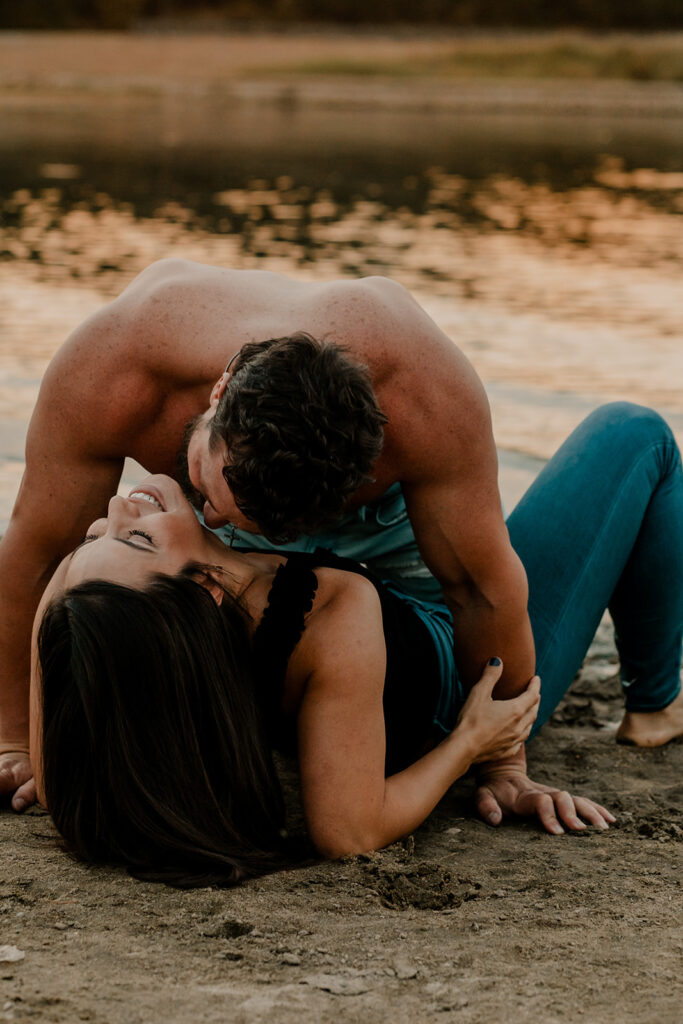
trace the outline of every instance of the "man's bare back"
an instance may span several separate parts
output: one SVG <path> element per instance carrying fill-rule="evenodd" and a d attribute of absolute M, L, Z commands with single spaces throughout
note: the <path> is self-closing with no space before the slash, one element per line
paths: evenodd
<path fill-rule="evenodd" d="M 173 474 L 186 423 L 207 410 L 211 392 L 230 359 L 246 343 L 303 332 L 344 347 L 355 360 L 367 366 L 379 405 L 388 418 L 382 452 L 373 469 L 373 481 L 353 495 L 350 508 L 373 501 L 399 481 L 421 556 L 441 585 L 445 599 L 454 616 L 459 665 L 465 678 L 478 679 L 483 662 L 494 652 L 503 656 L 506 670 L 500 695 L 519 692 L 534 672 L 533 644 L 526 612 L 526 578 L 507 538 L 497 487 L 497 463 L 487 401 L 481 384 L 467 360 L 402 287 L 383 278 L 315 283 L 295 281 L 267 272 L 226 270 L 170 259 L 146 269 L 115 301 L 80 326 L 57 353 L 45 376 L 28 435 L 26 473 L 0 552 L 0 751 L 21 750 L 28 732 L 28 651 L 32 620 L 39 598 L 56 564 L 80 540 L 91 522 L 105 513 L 108 497 L 116 491 L 126 455 L 150 471 Z M 231 503 L 215 493 L 211 498 L 215 527 Z M 3 780 L 0 766 L 0 790 L 11 791 L 14 778 Z"/>
<path fill-rule="evenodd" d="M 93 353 L 95 373 L 104 370 L 120 383 L 119 402 L 128 414 L 118 418 L 113 434 L 106 430 L 102 433 L 122 450 L 153 472 L 173 472 L 180 440 L 187 421 L 207 408 L 209 392 L 226 365 L 245 343 L 304 331 L 348 348 L 358 360 L 381 370 L 381 354 L 377 350 L 378 335 L 395 289 L 404 303 L 412 301 L 406 292 L 382 278 L 371 278 L 360 281 L 298 282 L 270 272 L 226 270 L 170 259 L 152 267 L 138 277 L 112 305 L 96 318 L 113 321 L 113 331 L 107 331 L 107 344 Z M 359 501 L 367 500 L 371 494 L 379 495 L 385 487 L 379 480 Z"/>
<path fill-rule="evenodd" d="M 419 390 L 420 376 L 426 374 L 433 387 L 445 378 L 462 379 L 462 389 L 478 387 L 478 380 L 459 350 L 443 335 L 403 288 L 383 277 L 347 281 L 299 282 L 270 272 L 226 270 L 178 260 L 166 260 L 148 267 L 117 299 L 88 322 L 66 343 L 53 365 L 71 393 L 76 381 L 105 380 L 113 399 L 106 419 L 89 425 L 89 437 L 101 444 L 104 457 L 130 456 L 152 472 L 174 473 L 176 455 L 187 421 L 207 408 L 209 391 L 229 361 L 245 343 L 306 331 L 316 338 L 344 346 L 359 362 L 368 365 L 381 406 L 394 412 L 406 397 L 392 393 L 395 376 L 404 376 L 411 390 Z M 394 443 L 391 415 L 383 453 L 375 469 L 375 481 L 356 496 L 355 506 L 378 498 L 399 476 L 396 455 L 401 446 Z M 94 400 L 101 414 L 100 398 Z"/>

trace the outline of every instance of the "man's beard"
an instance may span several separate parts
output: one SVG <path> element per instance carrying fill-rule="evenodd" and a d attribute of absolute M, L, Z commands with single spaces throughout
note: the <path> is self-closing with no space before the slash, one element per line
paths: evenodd
<path fill-rule="evenodd" d="M 203 495 L 195 488 L 190 479 L 189 473 L 188 456 L 189 443 L 196 428 L 204 414 L 198 414 L 185 427 L 181 444 L 176 457 L 176 468 L 175 477 L 187 499 L 196 510 L 202 511 L 205 501 Z"/>

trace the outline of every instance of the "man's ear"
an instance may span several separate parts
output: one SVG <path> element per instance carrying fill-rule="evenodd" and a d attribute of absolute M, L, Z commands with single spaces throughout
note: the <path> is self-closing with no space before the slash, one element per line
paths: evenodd
<path fill-rule="evenodd" d="M 226 371 L 221 376 L 213 387 L 210 398 L 210 407 L 216 407 L 222 397 L 229 382 L 232 376 L 232 374 Z"/>

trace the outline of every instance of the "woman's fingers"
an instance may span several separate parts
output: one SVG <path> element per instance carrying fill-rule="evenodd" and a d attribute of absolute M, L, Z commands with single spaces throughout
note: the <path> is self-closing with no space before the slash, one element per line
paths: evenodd
<path fill-rule="evenodd" d="M 520 737 L 520 741 L 526 741 L 529 737 L 531 733 L 534 723 L 536 715 L 534 714 L 527 719 L 524 724 Z"/>
<path fill-rule="evenodd" d="M 540 694 L 541 682 L 540 677 L 534 676 L 530 681 L 522 695 L 530 707 L 537 707 L 540 702 Z"/>
<path fill-rule="evenodd" d="M 488 662 L 484 669 L 479 682 L 486 691 L 491 694 L 495 686 L 501 677 L 503 669 L 503 665 L 501 659 L 497 657 L 492 657 Z"/>
<path fill-rule="evenodd" d="M 524 691 L 516 697 L 507 699 L 507 703 L 513 708 L 516 708 L 522 715 L 532 711 L 536 713 L 540 699 L 540 677 L 533 677 Z"/>
<path fill-rule="evenodd" d="M 518 754 L 523 746 L 523 742 L 520 741 L 509 746 L 496 751 L 490 759 L 492 761 L 497 760 L 501 761 L 506 760 Z"/>
<path fill-rule="evenodd" d="M 517 722 L 520 738 L 526 739 L 530 733 L 537 716 L 540 697 L 536 694 L 527 690 L 519 696 L 506 702 L 510 705 L 510 710 L 516 712 L 518 716 Z"/>

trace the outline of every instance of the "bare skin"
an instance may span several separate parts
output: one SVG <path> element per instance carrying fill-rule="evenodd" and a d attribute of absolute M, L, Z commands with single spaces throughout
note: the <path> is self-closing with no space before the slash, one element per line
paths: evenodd
<path fill-rule="evenodd" d="M 540 680 L 534 676 L 518 698 L 502 701 L 492 699 L 503 666 L 488 664 L 472 689 L 455 729 L 448 737 L 403 771 L 385 778 L 385 727 L 382 699 L 387 660 L 379 599 L 373 584 L 358 575 L 334 569 L 318 569 L 318 589 L 302 635 L 289 659 L 280 713 L 296 722 L 302 797 L 309 833 L 323 856 L 334 857 L 376 849 L 398 839 L 421 824 L 450 785 L 473 765 L 515 755 L 528 735 L 536 716 L 540 697 Z M 200 579 L 218 603 L 224 598 L 219 582 L 225 583 L 250 611 L 252 633 L 261 619 L 276 570 L 283 557 L 271 554 L 243 554 L 229 549 L 200 526 L 177 484 L 165 476 L 153 476 L 144 481 L 127 499 L 117 496 L 109 502 L 108 516 L 90 525 L 85 542 L 62 562 L 46 590 L 36 618 L 36 628 L 47 602 L 64 590 L 90 579 L 105 579 L 130 586 L 144 586 L 156 573 L 177 574 L 188 561 L 211 564 L 210 576 Z M 604 829 L 613 818 L 605 808 L 588 800 L 572 797 L 547 787 L 545 813 L 553 817 L 552 792 L 583 829 L 588 822 Z M 40 681 L 34 632 L 31 696 L 31 744 L 40 798 L 44 801 L 41 755 Z"/>
<path fill-rule="evenodd" d="M 661 746 L 683 735 L 683 691 L 681 691 L 671 704 L 659 711 L 646 713 L 642 712 L 625 712 L 624 717 L 617 731 L 617 741 L 626 744 L 649 748 Z"/>
<path fill-rule="evenodd" d="M 222 370 L 244 343 L 303 331 L 346 347 L 370 372 L 380 406 L 389 418 L 382 453 L 374 467 L 374 482 L 356 492 L 350 508 L 376 499 L 399 480 L 422 557 L 439 581 L 454 619 L 458 662 L 467 684 L 473 685 L 492 650 L 502 657 L 506 671 L 496 687 L 497 698 L 521 694 L 535 668 L 534 646 L 526 609 L 527 585 L 523 567 L 510 545 L 497 489 L 497 460 L 487 400 L 481 383 L 466 358 L 401 287 L 383 278 L 305 284 L 266 272 L 225 270 L 171 259 L 148 267 L 119 297 L 76 330 L 55 356 L 44 378 L 28 434 L 26 469 L 9 526 L 0 546 L 0 793 L 12 794 L 15 810 L 34 798 L 28 752 L 29 637 L 38 601 L 59 561 L 80 541 L 89 523 L 105 514 L 109 497 L 117 488 L 126 455 L 135 459 L 151 473 L 172 474 L 185 427 L 192 418 L 207 413 L 193 437 L 188 459 L 192 484 L 206 496 L 205 518 L 212 527 L 230 520 L 247 528 L 223 479 L 221 452 L 209 457 L 206 423 L 223 385 Z M 537 812 L 547 803 L 544 788 L 528 780 L 519 759 L 511 760 L 509 784 L 486 783 L 486 818 L 494 824 L 506 814 Z"/>

